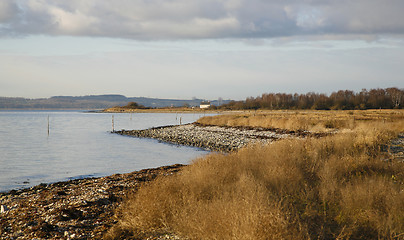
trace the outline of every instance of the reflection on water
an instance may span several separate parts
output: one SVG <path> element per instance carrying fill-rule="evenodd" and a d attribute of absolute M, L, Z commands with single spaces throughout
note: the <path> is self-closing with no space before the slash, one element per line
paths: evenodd
<path fill-rule="evenodd" d="M 178 163 L 186 163 L 208 152 L 194 148 L 161 143 L 152 139 L 139 139 L 109 133 L 114 125 L 115 130 L 126 129 L 142 129 L 159 126 L 179 124 L 180 119 L 183 124 L 195 121 L 202 116 L 201 114 L 163 113 L 124 113 L 116 114 L 75 112 L 71 111 L 0 111 L 0 191 L 4 191 L 32 186 L 41 183 L 46 183 L 90 176 L 103 176 L 115 173 L 123 173 L 143 169 Z M 49 136 L 48 133 L 48 115 L 49 117 Z"/>

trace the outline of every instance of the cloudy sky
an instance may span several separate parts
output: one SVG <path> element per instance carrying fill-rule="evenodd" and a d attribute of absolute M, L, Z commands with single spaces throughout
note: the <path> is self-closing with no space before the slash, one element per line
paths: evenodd
<path fill-rule="evenodd" d="M 400 0 L 168 0 L 72 0 L 65 1 L 44 0 L 0 0 L 0 96 L 37 98 L 58 95 L 122 94 L 128 96 L 137 96 L 169 98 L 244 99 L 249 96 L 257 96 L 267 92 L 304 93 L 312 91 L 326 93 L 342 89 L 358 91 L 364 88 L 404 87 L 404 1 Z"/>

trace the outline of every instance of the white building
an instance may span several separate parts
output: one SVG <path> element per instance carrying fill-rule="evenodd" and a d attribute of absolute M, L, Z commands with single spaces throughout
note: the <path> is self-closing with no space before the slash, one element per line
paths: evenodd
<path fill-rule="evenodd" d="M 201 102 L 200 105 L 200 109 L 205 109 L 210 107 L 211 106 L 210 102 Z"/>

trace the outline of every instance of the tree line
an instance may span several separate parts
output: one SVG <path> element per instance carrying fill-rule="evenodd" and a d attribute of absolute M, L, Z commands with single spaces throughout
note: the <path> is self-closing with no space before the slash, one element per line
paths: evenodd
<path fill-rule="evenodd" d="M 383 89 L 379 88 L 369 90 L 363 89 L 359 92 L 355 92 L 350 90 L 342 90 L 328 94 L 310 92 L 305 94 L 265 93 L 255 98 L 253 97 L 249 97 L 244 101 L 232 101 L 216 108 L 230 110 L 255 109 L 269 109 L 273 110 L 280 109 L 305 109 L 328 110 L 348 110 L 383 109 L 401 109 L 404 105 L 404 89 L 392 88 Z"/>

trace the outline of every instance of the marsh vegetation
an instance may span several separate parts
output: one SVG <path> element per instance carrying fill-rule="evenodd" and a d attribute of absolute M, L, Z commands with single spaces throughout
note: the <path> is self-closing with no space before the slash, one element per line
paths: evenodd
<path fill-rule="evenodd" d="M 141 188 L 138 193 L 128 198 L 117 216 L 120 220 L 109 232 L 107 237 L 112 239 L 124 237 L 138 239 L 170 233 L 185 239 L 402 239 L 404 235 L 404 164 L 402 159 L 393 159 L 388 153 L 388 142 L 404 131 L 404 111 L 384 111 L 322 112 L 263 112 L 245 113 L 217 116 L 199 119 L 199 123 L 238 126 L 254 126 L 325 131 L 332 130 L 337 133 L 321 138 L 291 139 L 277 141 L 268 145 L 252 145 L 230 154 L 212 154 L 196 160 L 176 175 L 161 178 Z"/>

